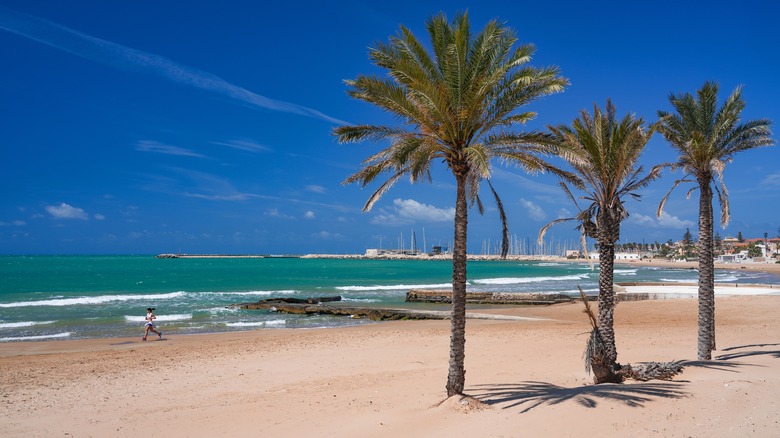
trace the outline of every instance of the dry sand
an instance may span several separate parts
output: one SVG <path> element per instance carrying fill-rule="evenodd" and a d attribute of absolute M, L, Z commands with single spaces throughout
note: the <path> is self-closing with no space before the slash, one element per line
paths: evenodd
<path fill-rule="evenodd" d="M 136 338 L 0 344 L 0 435 L 7 437 L 109 437 L 334 436 L 338 437 L 401 436 L 537 437 L 542 436 L 668 437 L 673 436 L 777 437 L 780 432 L 780 296 L 718 297 L 717 302 L 718 349 L 712 362 L 696 362 L 696 299 L 621 302 L 616 309 L 616 330 L 620 362 L 688 360 L 684 373 L 671 382 L 630 382 L 620 385 L 592 385 L 581 358 L 589 326 L 579 304 L 491 310 L 496 313 L 547 319 L 512 321 L 471 320 L 467 321 L 466 392 L 483 403 L 464 404 L 456 398 L 444 400 L 448 360 L 449 321 L 402 321 L 347 328 L 311 330 L 266 330 L 208 335 L 179 336 L 142 343 Z"/>

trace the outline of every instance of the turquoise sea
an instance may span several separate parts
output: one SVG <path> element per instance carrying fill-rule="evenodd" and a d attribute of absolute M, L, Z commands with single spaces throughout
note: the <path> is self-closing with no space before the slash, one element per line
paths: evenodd
<path fill-rule="evenodd" d="M 221 259 L 158 259 L 152 256 L 0 256 L 0 342 L 141 336 L 146 307 L 156 307 L 158 328 L 167 336 L 256 329 L 329 327 L 372 323 L 370 321 L 328 316 L 297 316 L 258 310 L 227 309 L 228 304 L 254 301 L 271 297 L 306 297 L 339 295 L 357 305 L 395 306 L 414 306 L 404 303 L 405 292 L 413 288 L 450 288 L 451 261 L 410 261 L 289 258 Z M 468 265 L 469 291 L 548 292 L 576 294 L 578 285 L 591 294 L 597 291 L 598 269 L 592 270 L 587 263 L 564 263 L 497 261 L 470 261 Z M 616 281 L 664 281 L 695 282 L 698 274 L 694 270 L 645 267 L 638 264 L 616 267 Z M 779 283 L 780 278 L 770 274 L 741 271 L 718 271 L 716 282 L 757 283 Z"/>

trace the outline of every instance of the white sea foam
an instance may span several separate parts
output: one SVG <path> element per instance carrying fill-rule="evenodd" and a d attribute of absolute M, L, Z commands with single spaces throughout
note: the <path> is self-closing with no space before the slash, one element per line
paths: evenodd
<path fill-rule="evenodd" d="M 696 283 L 698 282 L 698 278 L 680 279 L 672 279 L 662 278 L 658 281 L 663 282 L 667 282 L 688 283 Z"/>
<path fill-rule="evenodd" d="M 63 333 L 48 335 L 27 336 L 19 337 L 6 337 L 0 338 L 0 342 L 21 341 L 25 341 L 46 339 L 61 338 L 68 337 L 72 334 L 69 332 L 65 332 Z"/>
<path fill-rule="evenodd" d="M 715 278 L 717 282 L 736 282 L 740 277 L 736 275 L 732 274 L 716 274 Z"/>
<path fill-rule="evenodd" d="M 367 291 L 390 290 L 424 289 L 449 288 L 453 286 L 449 283 L 444 284 L 435 284 L 413 285 L 384 285 L 362 286 L 339 286 L 334 289 L 345 291 Z"/>
<path fill-rule="evenodd" d="M 157 317 L 156 322 L 180 321 L 192 319 L 192 314 L 191 313 L 187 314 L 172 314 L 154 315 Z M 141 322 L 145 322 L 145 316 L 125 315 L 124 317 L 127 322 L 134 322 L 132 323 Z"/>
<path fill-rule="evenodd" d="M 293 290 L 275 290 L 273 291 L 246 291 L 224 292 L 209 292 L 209 294 L 223 295 L 234 296 L 259 296 L 282 295 L 296 294 L 299 291 Z"/>
<path fill-rule="evenodd" d="M 552 277 L 513 277 L 495 278 L 476 280 L 471 280 L 476 284 L 491 284 L 495 285 L 512 284 L 518 284 L 551 281 L 563 281 L 587 279 L 590 274 L 579 274 L 575 275 Z"/>
<path fill-rule="evenodd" d="M 214 308 L 206 309 L 208 310 L 206 311 L 212 315 L 218 315 L 228 313 L 236 313 L 240 311 L 241 311 L 241 309 L 237 307 L 218 307 Z"/>
<path fill-rule="evenodd" d="M 37 325 L 50 324 L 56 321 L 24 321 L 22 322 L 4 323 L 0 323 L 0 329 L 9 328 L 13 328 L 28 327 Z"/>
<path fill-rule="evenodd" d="M 349 302 L 354 302 L 371 303 L 378 302 L 381 300 L 373 299 L 364 299 L 354 298 L 342 297 L 342 301 Z"/>
<path fill-rule="evenodd" d="M 534 265 L 537 265 L 535 266 L 546 267 L 558 266 L 562 266 L 565 265 L 561 263 L 549 262 L 541 262 Z"/>
<path fill-rule="evenodd" d="M 233 327 L 252 327 L 275 326 L 286 325 L 286 320 L 282 319 L 278 319 L 276 320 L 265 321 L 247 322 L 238 322 L 226 323 L 226 326 Z"/>
<path fill-rule="evenodd" d="M 615 274 L 630 275 L 637 275 L 638 270 L 636 269 L 616 269 L 612 272 Z"/>
<path fill-rule="evenodd" d="M 147 302 L 151 300 L 158 301 L 179 298 L 185 295 L 184 291 L 170 293 L 143 295 L 138 294 L 128 295 L 108 295 L 67 298 L 57 298 L 45 300 L 15 302 L 9 303 L 0 303 L 0 308 L 30 307 L 35 306 L 57 306 L 88 305 L 103 304 L 111 302 L 121 302 L 137 300 Z"/>
<path fill-rule="evenodd" d="M 579 289 L 574 289 L 572 290 L 563 291 L 560 293 L 567 294 L 573 294 L 579 296 Z M 583 292 L 587 293 L 592 292 L 599 292 L 599 288 L 592 288 L 590 289 L 583 289 Z M 553 293 L 559 293 L 557 292 L 550 292 Z"/>

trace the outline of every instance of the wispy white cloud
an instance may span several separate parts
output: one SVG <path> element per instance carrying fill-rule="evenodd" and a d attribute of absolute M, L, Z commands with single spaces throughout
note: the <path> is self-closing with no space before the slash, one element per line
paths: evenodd
<path fill-rule="evenodd" d="M 358 210 L 356 207 L 297 199 L 289 196 L 240 191 L 229 179 L 215 174 L 174 166 L 163 166 L 167 171 L 164 175 L 146 174 L 141 177 L 145 179 L 140 186 L 144 190 L 178 196 L 182 196 L 212 201 L 231 201 L 238 202 L 256 199 L 276 201 L 286 204 L 297 204 L 326 209 L 345 212 L 353 212 Z"/>
<path fill-rule="evenodd" d="M 338 233 L 334 233 L 326 231 L 325 232 L 324 230 L 317 233 L 313 233 L 311 236 L 314 238 L 317 238 L 323 240 L 332 240 L 343 239 L 344 237 L 342 234 Z"/>
<path fill-rule="evenodd" d="M 308 191 L 315 193 L 322 194 L 326 193 L 326 191 L 325 187 L 318 185 L 308 185 L 304 188 Z"/>
<path fill-rule="evenodd" d="M 761 185 L 768 186 L 780 186 L 780 173 L 774 173 L 776 174 L 771 174 L 766 176 L 761 182 Z"/>
<path fill-rule="evenodd" d="M 659 226 L 669 228 L 676 228 L 691 227 L 695 225 L 695 221 L 681 219 L 675 216 L 664 213 L 658 219 Z"/>
<path fill-rule="evenodd" d="M 557 184 L 547 184 L 539 182 L 537 180 L 529 178 L 516 171 L 511 171 L 499 168 L 492 169 L 493 180 L 509 181 L 512 188 L 517 191 L 521 190 L 527 193 L 532 193 L 536 195 L 544 195 L 551 196 L 551 199 L 560 199 L 566 195 Z M 496 188 L 500 195 L 502 191 L 498 185 Z"/>
<path fill-rule="evenodd" d="M 136 149 L 137 151 L 158 153 L 167 155 L 184 156 L 200 158 L 207 158 L 206 156 L 184 148 L 165 144 L 156 141 L 148 140 L 141 140 L 136 145 Z"/>
<path fill-rule="evenodd" d="M 306 211 L 304 215 L 304 218 L 309 219 L 315 219 L 316 217 L 315 213 L 313 211 L 309 210 L 310 211 Z"/>
<path fill-rule="evenodd" d="M 643 215 L 638 213 L 632 213 L 626 221 L 636 225 L 655 228 L 669 228 L 678 229 L 695 226 L 694 222 L 690 220 L 684 220 L 672 215 L 665 213 L 659 218 L 652 216 Z"/>
<path fill-rule="evenodd" d="M 26 224 L 26 222 L 22 220 L 13 220 L 15 221 L 8 222 L 0 221 L 0 226 L 25 226 Z"/>
<path fill-rule="evenodd" d="M 531 201 L 521 198 L 519 202 L 525 208 L 526 212 L 531 219 L 537 221 L 544 221 L 547 215 L 544 210 L 540 206 L 536 204 Z"/>
<path fill-rule="evenodd" d="M 0 5 L 0 28 L 7 31 L 89 60 L 122 69 L 131 70 L 163 77 L 173 82 L 222 95 L 255 107 L 316 118 L 337 124 L 348 124 L 348 123 L 313 109 L 297 104 L 269 98 L 232 84 L 213 74 L 180 64 L 158 55 L 138 50 L 89 35 L 50 21 L 11 10 Z"/>
<path fill-rule="evenodd" d="M 99 221 L 105 220 L 105 216 L 102 214 L 97 213 L 99 214 L 93 214 L 94 219 L 98 220 Z"/>
<path fill-rule="evenodd" d="M 238 140 L 233 140 L 221 142 L 212 142 L 212 144 L 223 146 L 243 151 L 250 152 L 262 152 L 272 150 L 268 147 L 248 139 L 236 139 Z"/>
<path fill-rule="evenodd" d="M 397 225 L 410 224 L 417 221 L 438 222 L 444 222 L 454 220 L 455 208 L 448 208 L 444 209 L 421 203 L 412 199 L 395 199 L 391 208 L 379 210 L 381 212 L 373 217 L 372 223 L 388 225 Z"/>
<path fill-rule="evenodd" d="M 264 214 L 267 217 L 282 219 L 287 220 L 291 220 L 295 219 L 294 217 L 289 215 L 282 212 L 276 208 L 270 208 L 265 211 Z"/>
<path fill-rule="evenodd" d="M 55 205 L 45 206 L 45 210 L 53 217 L 59 219 L 73 219 L 88 220 L 88 215 L 83 209 L 75 207 L 65 203 L 61 203 L 60 205 Z"/>
<path fill-rule="evenodd" d="M 574 217 L 574 214 L 567 209 L 566 208 L 562 208 L 558 211 L 556 219 L 569 218 Z"/>
<path fill-rule="evenodd" d="M 411 199 L 404 200 L 402 199 L 396 199 L 392 202 L 400 215 L 410 219 L 437 222 L 444 222 L 453 220 L 455 215 L 455 208 L 438 208 L 432 205 L 423 204 Z"/>

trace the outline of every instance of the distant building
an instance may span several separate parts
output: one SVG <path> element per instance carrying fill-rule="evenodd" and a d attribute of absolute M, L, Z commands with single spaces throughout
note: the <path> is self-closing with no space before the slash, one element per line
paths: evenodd
<path fill-rule="evenodd" d="M 421 254 L 419 250 L 383 249 L 367 249 L 364 255 L 368 257 L 389 256 L 417 256 Z"/>
<path fill-rule="evenodd" d="M 636 261 L 640 260 L 640 255 L 636 253 L 615 253 L 614 260 L 621 260 Z M 591 259 L 598 260 L 599 256 L 598 252 L 589 254 Z"/>
<path fill-rule="evenodd" d="M 742 252 L 731 254 L 727 254 L 719 255 L 716 261 L 719 263 L 742 263 L 748 260 L 747 251 L 740 251 Z"/>

